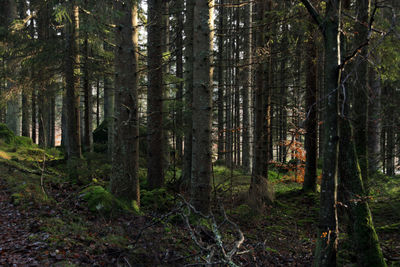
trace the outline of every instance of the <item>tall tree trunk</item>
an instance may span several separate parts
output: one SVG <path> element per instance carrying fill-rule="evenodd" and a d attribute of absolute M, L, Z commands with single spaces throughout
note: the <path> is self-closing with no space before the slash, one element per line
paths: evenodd
<path fill-rule="evenodd" d="M 65 75 L 66 79 L 66 107 L 68 111 L 67 118 L 67 133 L 68 137 L 67 152 L 70 163 L 73 163 L 74 159 L 81 157 L 81 146 L 80 123 L 80 85 L 79 87 L 80 79 L 79 74 L 80 70 L 79 63 L 80 65 L 79 48 L 79 8 L 75 1 L 70 2 L 71 16 L 71 21 L 67 26 L 67 56 L 65 61 L 66 65 Z"/>
<path fill-rule="evenodd" d="M 21 119 L 22 128 L 21 135 L 23 136 L 30 137 L 30 122 L 31 124 L 30 116 L 30 105 L 29 92 L 28 88 L 23 88 L 22 91 L 22 107 L 21 105 L 22 113 L 22 121 Z M 20 1 L 19 4 L 19 15 L 20 19 L 25 19 L 27 9 L 26 2 L 27 1 Z"/>
<path fill-rule="evenodd" d="M 83 144 L 85 151 L 92 151 L 93 147 L 93 134 L 92 136 L 93 128 L 93 116 L 92 91 L 90 78 L 89 73 L 90 73 L 89 64 L 89 43 L 87 29 L 84 33 L 83 54 L 83 80 L 84 102 L 84 140 Z M 84 1 L 85 6 L 87 6 L 87 0 Z"/>
<path fill-rule="evenodd" d="M 218 139 L 217 143 L 218 147 L 218 160 L 221 161 L 225 159 L 225 142 L 224 119 L 224 93 L 225 89 L 224 70 L 225 64 L 224 55 L 225 51 L 224 46 L 224 36 L 225 28 L 224 30 L 225 13 L 224 0 L 220 0 L 218 24 L 218 38 L 217 69 L 218 91 L 217 105 L 218 111 L 218 118 L 217 116 L 218 124 Z"/>
<path fill-rule="evenodd" d="M 260 207 L 266 202 L 271 202 L 273 197 L 269 194 L 268 175 L 268 165 L 267 160 L 268 154 L 266 150 L 267 146 L 268 135 L 265 131 L 269 124 L 264 122 L 268 119 L 264 116 L 268 116 L 267 111 L 268 99 L 266 90 L 265 75 L 267 75 L 264 70 L 266 64 L 265 61 L 269 59 L 264 52 L 265 38 L 263 28 L 264 14 L 267 10 L 265 5 L 265 1 L 261 1 L 256 4 L 256 18 L 257 22 L 256 45 L 255 57 L 259 60 L 256 65 L 255 82 L 255 107 L 254 142 L 254 163 L 249 191 L 249 195 L 258 209 Z"/>
<path fill-rule="evenodd" d="M 370 174 L 376 173 L 382 167 L 381 160 L 381 151 L 380 140 L 382 123 L 381 122 L 381 81 L 379 75 L 374 68 L 370 67 L 369 72 L 369 78 L 370 76 L 369 85 L 369 96 L 368 123 L 368 152 L 369 168 Z"/>
<path fill-rule="evenodd" d="M 252 90 L 252 62 L 253 64 L 252 55 L 252 20 L 253 4 L 249 3 L 246 7 L 244 11 L 244 23 L 245 27 L 244 36 L 244 62 L 245 66 L 243 70 L 243 89 L 242 93 L 243 103 L 243 150 L 242 155 L 243 167 L 246 172 L 249 173 L 251 172 L 251 164 L 252 160 L 251 149 L 251 132 L 250 106 L 250 98 Z"/>
<path fill-rule="evenodd" d="M 213 24 L 213 1 L 195 0 L 193 27 L 196 30 L 193 36 L 193 54 L 194 58 L 193 69 L 193 134 L 192 167 L 191 200 L 195 208 L 205 214 L 209 212 L 211 187 L 210 183 L 212 168 L 212 142 L 211 138 L 212 106 L 212 78 L 213 76 L 211 64 L 212 60 L 212 44 L 213 36 L 212 32 Z"/>
<path fill-rule="evenodd" d="M 367 80 L 368 63 L 366 59 L 368 52 L 367 47 L 363 47 L 358 55 L 357 60 L 358 65 L 356 70 L 354 100 L 353 104 L 354 110 L 354 139 L 362 176 L 364 186 L 368 189 L 368 154 L 367 135 L 368 131 L 367 127 L 368 119 L 368 92 L 367 88 L 368 78 Z M 366 42 L 368 38 L 368 28 L 371 0 L 356 0 L 357 12 L 357 22 L 355 26 L 355 31 L 358 32 L 357 36 L 356 45 L 357 47 Z"/>
<path fill-rule="evenodd" d="M 338 117 L 339 107 L 338 103 L 339 93 L 339 88 L 341 76 L 341 71 L 339 67 L 341 63 L 341 46 L 340 42 L 341 14 L 341 0 L 331 0 L 327 2 L 325 17 L 320 16 L 320 15 L 308 0 L 301 0 L 306 7 L 321 31 L 324 37 L 325 59 L 324 75 L 325 81 L 324 94 L 327 98 L 325 103 L 323 144 L 324 148 L 323 153 L 323 175 L 321 185 L 320 212 L 319 216 L 318 237 L 315 253 L 314 266 L 336 266 L 338 226 L 336 202 L 337 196 L 339 137 Z"/>
<path fill-rule="evenodd" d="M 395 130 L 395 102 L 393 98 L 395 94 L 395 90 L 389 86 L 386 88 L 387 98 L 387 112 L 386 116 L 387 121 L 386 126 L 386 154 L 385 158 L 386 162 L 386 176 L 395 176 L 395 133 L 394 128 Z"/>
<path fill-rule="evenodd" d="M 148 3 L 148 78 L 147 105 L 147 139 L 148 149 L 147 154 L 148 182 L 150 189 L 158 188 L 162 186 L 164 182 L 163 159 L 164 142 L 163 135 L 163 91 L 163 78 L 162 55 L 162 43 L 163 45 L 162 35 L 164 31 L 163 24 L 163 1 L 159 0 L 149 0 Z"/>
<path fill-rule="evenodd" d="M 7 101 L 6 110 L 6 116 L 5 120 L 8 127 L 16 135 L 20 135 L 21 118 L 20 115 L 20 99 L 21 95 L 17 91 L 13 82 L 12 83 L 13 78 L 5 77 L 5 89 L 12 92 L 8 94 L 12 97 Z M 13 21 L 18 18 L 17 10 L 17 6 L 15 0 L 6 0 L 2 7 L 2 16 L 4 20 L 1 24 L 7 28 L 11 26 Z M 6 73 L 12 73 L 13 69 L 17 67 L 14 58 L 8 58 L 3 62 Z M 12 47 L 7 47 L 8 50 Z M 11 44 L 6 44 L 11 46 Z"/>
<path fill-rule="evenodd" d="M 305 131 L 306 129 L 305 140 L 306 161 L 305 174 L 303 186 L 303 190 L 315 192 L 316 190 L 317 168 L 317 151 L 318 147 L 317 142 L 318 125 L 317 118 L 317 65 L 317 61 L 315 38 L 315 32 L 314 28 L 310 23 L 309 30 L 309 36 L 307 44 L 306 67 L 307 68 L 306 85 L 306 106 L 305 110 L 306 114 Z"/>
<path fill-rule="evenodd" d="M 185 98 L 184 131 L 184 155 L 183 174 L 182 176 L 185 187 L 189 187 L 191 182 L 192 172 L 191 174 L 192 166 L 192 141 L 193 137 L 192 126 L 193 122 L 192 118 L 193 88 L 193 35 L 194 31 L 193 27 L 194 11 L 194 0 L 186 1 L 186 14 L 185 33 L 186 37 L 185 48 Z"/>
<path fill-rule="evenodd" d="M 138 74 L 137 70 L 138 62 L 138 40 L 137 17 L 137 3 L 133 1 L 123 2 L 116 0 L 114 2 L 114 9 L 120 14 L 115 21 L 116 26 L 115 71 L 115 124 L 114 145 L 112 161 L 112 173 L 110 181 L 111 192 L 117 196 L 123 198 L 136 201 L 136 205 L 140 206 L 140 195 L 138 173 L 139 163 L 139 134 L 138 101 Z"/>
<path fill-rule="evenodd" d="M 235 166 L 237 167 L 241 166 L 241 141 L 240 143 L 242 129 L 240 119 L 241 118 L 240 113 L 240 90 L 241 84 L 240 69 L 240 53 L 241 39 L 239 31 L 240 29 L 240 8 L 235 9 L 233 18 L 235 23 L 234 50 L 234 65 L 233 63 L 234 69 L 235 78 L 234 107 L 234 137 L 235 150 L 234 148 L 235 158 Z"/>
<path fill-rule="evenodd" d="M 182 33 L 184 25 L 183 22 L 183 0 L 178 0 L 176 5 L 177 19 L 177 29 L 176 44 L 177 48 L 176 63 L 176 76 L 181 79 L 184 79 L 183 72 L 183 37 Z M 183 124 L 183 82 L 180 81 L 177 86 L 178 88 L 177 94 L 178 108 L 176 116 L 176 124 L 178 128 L 176 135 L 176 151 L 178 160 L 181 160 L 183 155 L 183 136 L 182 132 L 183 132 L 181 128 Z"/>

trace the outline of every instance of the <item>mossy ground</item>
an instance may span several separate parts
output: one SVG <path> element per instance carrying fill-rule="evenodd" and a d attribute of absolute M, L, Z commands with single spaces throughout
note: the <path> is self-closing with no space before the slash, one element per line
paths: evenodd
<path fill-rule="evenodd" d="M 27 238 L 24 244 L 29 251 L 29 255 L 42 265 L 61 266 L 130 266 L 181 266 L 188 263 L 203 262 L 205 255 L 192 240 L 186 224 L 182 218 L 183 209 L 174 211 L 181 201 L 181 197 L 167 189 L 148 191 L 146 187 L 146 176 L 145 169 L 140 169 L 140 176 L 142 189 L 142 206 L 140 212 L 135 212 L 132 204 L 121 202 L 110 195 L 108 191 L 108 175 L 111 169 L 105 155 L 89 152 L 79 165 L 79 180 L 69 177 L 66 173 L 66 165 L 61 161 L 51 165 L 52 160 L 58 160 L 62 157 L 58 150 L 45 151 L 30 143 L 11 144 L 0 141 L 0 157 L 1 189 L 13 209 L 17 209 L 21 213 L 29 212 L 29 219 L 21 220 L 20 224 L 28 231 Z M 233 258 L 237 264 L 251 266 L 309 266 L 312 261 L 312 253 L 315 245 L 319 203 L 319 194 L 304 194 L 301 190 L 301 184 L 285 180 L 282 175 L 273 170 L 270 171 L 270 186 L 274 187 L 276 201 L 266 206 L 261 213 L 250 206 L 246 199 L 251 176 L 240 170 L 231 170 L 222 166 L 214 166 L 212 201 L 216 221 L 221 224 L 224 220 L 218 205 L 223 204 L 228 217 L 237 224 L 246 237 L 242 247 L 243 254 Z M 400 236 L 400 177 L 388 178 L 382 175 L 376 177 L 371 187 L 371 197 L 370 204 L 375 225 L 389 266 L 399 266 Z M 204 244 L 213 242 L 212 221 L 190 215 L 189 222 L 201 237 Z M 220 229 L 222 240 L 229 250 L 237 236 L 234 228 L 224 224 Z M 351 254 L 346 252 L 351 249 L 345 242 L 347 235 L 341 234 L 341 242 L 340 262 L 349 266 L 353 265 Z M 167 170 L 167 187 L 181 176 L 180 171 Z M 43 157 L 46 157 L 47 165 L 43 171 Z"/>

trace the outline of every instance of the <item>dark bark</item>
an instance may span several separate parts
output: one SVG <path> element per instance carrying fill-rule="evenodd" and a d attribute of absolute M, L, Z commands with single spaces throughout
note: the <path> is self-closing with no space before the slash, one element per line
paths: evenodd
<path fill-rule="evenodd" d="M 272 201 L 272 195 L 269 193 L 270 189 L 267 181 L 268 179 L 268 145 L 269 117 L 269 104 L 270 99 L 269 90 L 264 89 L 268 86 L 265 80 L 269 80 L 269 72 L 264 70 L 264 68 L 270 69 L 265 65 L 270 63 L 270 58 L 263 53 L 264 49 L 265 39 L 263 28 L 260 26 L 256 35 L 256 44 L 255 58 L 258 58 L 255 73 L 255 107 L 254 142 L 254 163 L 252 173 L 251 182 L 249 190 L 249 195 L 255 202 L 258 209 L 264 204 Z M 262 0 L 256 4 L 256 20 L 258 25 L 263 25 L 264 17 L 264 12 L 267 10 L 264 2 Z"/>
<path fill-rule="evenodd" d="M 74 158 L 81 158 L 81 146 L 80 123 L 80 79 L 79 74 L 80 70 L 79 65 L 80 61 L 79 52 L 79 8 L 75 1 L 70 2 L 71 16 L 71 21 L 67 26 L 67 49 L 65 62 L 66 66 L 65 74 L 66 80 L 66 109 L 68 110 L 67 119 L 67 131 L 68 139 L 67 150 L 68 158 L 70 162 L 74 161 Z"/>
<path fill-rule="evenodd" d="M 191 200 L 195 208 L 205 214 L 209 213 L 210 207 L 210 201 L 211 185 L 210 185 L 212 170 L 212 143 L 211 139 L 212 105 L 212 78 L 213 76 L 211 64 L 212 60 L 212 44 L 213 36 L 211 30 L 212 18 L 213 20 L 212 11 L 213 1 L 195 0 L 193 26 L 195 30 L 193 37 L 193 112 L 192 116 L 193 122 L 192 176 L 191 185 Z"/>
<path fill-rule="evenodd" d="M 89 45 L 88 34 L 86 30 L 84 34 L 83 53 L 83 81 L 84 103 L 84 136 L 83 134 L 84 139 L 83 146 L 86 151 L 92 151 L 93 147 L 93 138 L 92 134 L 93 130 L 93 114 L 92 93 L 91 82 L 89 73 L 91 72 L 89 68 L 90 67 L 89 56 Z M 87 5 L 87 0 L 85 0 L 85 5 Z"/>
<path fill-rule="evenodd" d="M 314 41 L 315 37 L 315 31 L 313 26 L 309 26 L 309 36 L 307 44 L 306 67 L 307 76 L 306 77 L 306 105 L 305 109 L 306 113 L 305 130 L 306 130 L 305 139 L 306 163 L 305 170 L 305 174 L 303 186 L 303 190 L 315 192 L 316 190 L 317 168 L 317 151 L 318 147 L 317 142 L 318 125 L 317 118 L 317 104 L 316 106 L 317 98 L 317 67 L 316 62 L 317 58 L 316 53 L 316 45 Z"/>
<path fill-rule="evenodd" d="M 162 61 L 163 43 L 162 36 L 164 31 L 163 22 L 163 1 L 159 0 L 149 0 L 148 3 L 148 61 L 148 80 L 147 103 L 147 139 L 148 149 L 147 153 L 148 183 L 150 188 L 158 188 L 162 186 L 164 182 L 163 159 L 164 142 L 163 133 L 163 91 L 163 72 Z"/>
<path fill-rule="evenodd" d="M 358 161 L 353 134 L 353 130 L 348 119 L 349 118 L 343 117 L 340 122 L 340 160 L 339 164 L 340 180 L 340 188 L 344 191 L 340 193 L 344 196 L 347 207 L 348 220 L 350 233 L 348 233 L 354 245 L 355 254 L 357 258 L 357 266 L 367 267 L 372 266 L 386 266 L 379 243 L 378 237 L 375 231 L 370 210 L 369 208 L 367 194 L 365 193 L 360 166 Z M 348 103 L 343 104 L 346 105 L 345 116 L 348 114 L 349 107 Z"/>
<path fill-rule="evenodd" d="M 368 152 L 369 168 L 370 174 L 376 173 L 382 167 L 381 160 L 381 151 L 380 140 L 382 123 L 381 122 L 381 81 L 379 76 L 374 68 L 370 67 L 369 72 L 369 96 L 368 123 Z"/>
<path fill-rule="evenodd" d="M 358 54 L 356 64 L 357 64 L 354 86 L 354 100 L 353 104 L 354 114 L 354 140 L 361 170 L 361 173 L 364 185 L 368 189 L 368 153 L 367 136 L 368 130 L 367 126 L 368 118 L 368 92 L 367 87 L 368 77 L 367 73 L 368 67 L 368 63 L 366 59 L 368 53 L 368 49 L 365 45 Z M 357 47 L 366 42 L 368 38 L 368 27 L 366 26 L 369 22 L 369 9 L 371 0 L 356 0 L 357 12 L 357 22 L 355 26 L 355 30 L 357 33 L 356 47 Z"/>
<path fill-rule="evenodd" d="M 183 80 L 184 76 L 183 75 L 183 37 L 182 32 L 184 27 L 183 20 L 183 0 L 178 0 L 176 5 L 177 19 L 177 29 L 176 44 L 177 48 L 176 63 L 176 76 Z M 176 152 L 178 160 L 181 160 L 183 156 L 183 129 L 181 128 L 183 124 L 183 91 L 184 83 L 180 81 L 177 85 L 178 89 L 176 97 L 178 102 L 178 109 L 176 113 L 176 123 L 177 127 L 176 138 Z"/>
<path fill-rule="evenodd" d="M 122 198 L 135 201 L 138 206 L 140 206 L 140 195 L 138 175 L 139 162 L 139 135 L 138 90 L 138 74 L 137 70 L 138 60 L 138 39 L 137 16 L 137 4 L 132 1 L 123 2 L 116 0 L 114 2 L 114 8 L 119 14 L 115 20 L 116 27 L 115 32 L 115 39 L 116 43 L 115 54 L 115 121 L 114 144 L 112 160 L 112 171 L 110 183 L 111 192 L 115 195 Z"/>
<path fill-rule="evenodd" d="M 224 42 L 224 27 L 225 15 L 224 0 L 220 0 L 219 14 L 218 23 L 218 39 L 217 70 L 218 92 L 217 104 L 218 112 L 218 118 L 217 116 L 218 124 L 218 139 L 217 143 L 218 149 L 218 160 L 223 161 L 225 158 L 225 142 L 224 119 L 224 93 L 225 89 L 224 70 L 225 65 L 224 56 L 225 51 Z"/>
<path fill-rule="evenodd" d="M 244 25 L 246 25 L 244 35 L 244 41 L 243 45 L 245 66 L 243 70 L 243 89 L 242 93 L 243 103 L 243 142 L 242 146 L 243 152 L 242 162 L 244 170 L 249 173 L 251 172 L 251 131 L 250 106 L 250 98 L 252 90 L 252 62 L 253 64 L 252 55 L 252 20 L 253 4 L 248 4 L 245 9 L 244 14 Z"/>
<path fill-rule="evenodd" d="M 184 156 L 183 173 L 182 175 L 183 179 L 184 187 L 188 187 L 190 186 L 192 174 L 191 175 L 192 163 L 192 141 L 193 137 L 192 126 L 192 114 L 193 92 L 193 31 L 194 1 L 190 0 L 186 2 L 186 14 L 185 33 L 186 37 L 185 46 L 185 63 L 185 100 L 184 129 Z"/>
<path fill-rule="evenodd" d="M 325 81 L 324 94 L 326 98 L 324 118 L 323 153 L 323 175 L 321 185 L 320 209 L 318 231 L 318 238 L 315 251 L 314 266 L 336 266 L 338 228 L 336 202 L 337 196 L 339 132 L 338 121 L 338 114 L 339 110 L 338 101 L 341 72 L 339 67 L 341 59 L 341 45 L 339 40 L 340 28 L 341 0 L 331 0 L 327 2 L 326 13 L 322 18 L 316 10 L 308 0 L 302 0 L 303 3 L 323 34 L 324 40 L 325 57 L 324 76 Z"/>

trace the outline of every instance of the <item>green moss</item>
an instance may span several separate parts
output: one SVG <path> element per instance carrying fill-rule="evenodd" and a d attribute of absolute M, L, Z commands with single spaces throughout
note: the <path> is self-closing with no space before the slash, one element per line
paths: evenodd
<path fill-rule="evenodd" d="M 14 144 L 19 147 L 31 147 L 33 144 L 32 139 L 28 137 L 22 136 L 15 136 L 14 140 Z"/>
<path fill-rule="evenodd" d="M 400 223 L 396 223 L 392 224 L 379 227 L 376 228 L 377 231 L 382 232 L 396 232 L 396 233 L 400 232 Z"/>
<path fill-rule="evenodd" d="M 141 190 L 141 206 L 144 208 L 157 211 L 162 212 L 169 210 L 174 204 L 175 200 L 174 196 L 169 193 L 165 188 L 158 188 L 160 189 L 148 190 L 144 190 L 146 189 Z"/>
<path fill-rule="evenodd" d="M 105 214 L 110 214 L 114 211 L 130 210 L 129 206 L 116 198 L 108 191 L 99 185 L 94 185 L 96 186 L 91 186 L 83 190 L 81 194 L 82 199 L 86 201 L 88 205 L 90 211 L 95 212 L 99 212 Z"/>
<path fill-rule="evenodd" d="M 7 143 L 9 144 L 14 142 L 15 136 L 13 132 L 3 123 L 0 123 L 0 139 L 2 139 Z"/>
<path fill-rule="evenodd" d="M 260 218 L 259 214 L 247 204 L 241 204 L 241 205 L 234 208 L 230 210 L 228 210 L 228 214 L 229 214 L 236 217 L 241 221 L 245 223 L 253 221 L 255 221 Z"/>

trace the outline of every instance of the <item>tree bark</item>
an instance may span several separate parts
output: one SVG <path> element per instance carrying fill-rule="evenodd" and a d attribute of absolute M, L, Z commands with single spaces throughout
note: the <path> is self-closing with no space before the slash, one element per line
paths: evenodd
<path fill-rule="evenodd" d="M 163 22 L 163 1 L 159 0 L 149 0 L 148 3 L 148 78 L 147 105 L 147 139 L 148 149 L 147 153 L 148 183 L 150 189 L 159 188 L 164 184 L 163 157 L 164 144 L 163 131 L 163 91 L 164 93 L 162 58 L 162 46 L 163 42 L 162 37 L 164 31 Z"/>
<path fill-rule="evenodd" d="M 217 104 L 218 112 L 218 118 L 217 116 L 218 124 L 218 139 L 217 143 L 218 149 L 218 160 L 221 161 L 225 159 L 225 142 L 224 119 L 224 112 L 225 114 L 224 105 L 224 97 L 225 87 L 224 72 L 225 64 L 224 55 L 225 51 L 224 46 L 224 29 L 225 13 L 224 0 L 220 0 L 218 24 L 218 42 L 217 65 L 217 70 L 218 92 Z"/>
<path fill-rule="evenodd" d="M 205 214 L 209 213 L 210 207 L 210 199 L 211 187 L 210 183 L 212 168 L 212 142 L 211 138 L 212 106 L 212 78 L 213 76 L 211 64 L 212 60 L 212 44 L 213 36 L 212 32 L 213 24 L 213 1 L 195 0 L 194 13 L 193 28 L 196 29 L 193 36 L 193 55 L 194 59 L 193 66 L 193 133 L 192 168 L 191 195 L 191 200 L 195 208 Z"/>
<path fill-rule="evenodd" d="M 358 157 L 364 186 L 368 189 L 368 149 L 367 136 L 368 130 L 367 126 L 368 120 L 368 91 L 367 89 L 368 77 L 367 73 L 368 69 L 368 63 L 366 59 L 368 53 L 368 49 L 365 45 L 358 54 L 356 63 L 357 65 L 356 73 L 354 78 L 355 80 L 354 87 L 355 85 L 353 106 L 354 112 L 354 139 L 356 150 Z M 356 45 L 357 47 L 368 40 L 368 28 L 371 0 L 357 0 L 356 4 L 357 8 L 357 22 L 355 26 L 355 31 L 358 32 L 357 36 Z"/>
<path fill-rule="evenodd" d="M 368 204 L 368 199 L 364 189 L 361 173 L 360 165 L 359 165 L 353 136 L 353 132 L 348 118 L 343 117 L 340 122 L 340 158 L 339 167 L 341 188 L 343 192 L 348 209 L 350 228 L 350 237 L 354 245 L 355 253 L 357 260 L 357 266 L 367 267 L 371 266 L 382 267 L 386 265 L 379 243 L 378 237 L 375 231 L 370 210 Z M 348 104 L 344 103 L 347 116 L 349 108 Z"/>
<path fill-rule="evenodd" d="M 194 30 L 193 26 L 194 12 L 194 0 L 187 0 L 186 3 L 186 14 L 185 33 L 186 37 L 185 46 L 185 99 L 184 130 L 184 156 L 183 173 L 182 175 L 184 187 L 190 187 L 191 180 L 192 174 L 192 141 L 193 137 L 192 126 L 193 123 L 192 118 L 193 90 L 193 34 Z"/>
<path fill-rule="evenodd" d="M 184 76 L 183 75 L 183 37 L 182 32 L 184 27 L 183 16 L 183 0 L 178 0 L 176 5 L 177 19 L 177 34 L 176 38 L 177 42 L 176 69 L 176 76 L 183 80 Z M 177 159 L 181 160 L 183 156 L 183 129 L 181 129 L 183 122 L 183 87 L 184 85 L 182 81 L 177 84 L 178 89 L 176 97 L 178 102 L 178 108 L 176 116 L 176 123 L 177 127 L 176 138 L 176 147 Z"/>
<path fill-rule="evenodd" d="M 111 192 L 115 195 L 122 198 L 135 201 L 138 206 L 140 206 L 140 195 L 138 175 L 139 162 L 139 129 L 138 106 L 138 74 L 137 70 L 138 62 L 138 40 L 137 17 L 137 3 L 133 1 L 123 2 L 116 0 L 114 2 L 114 9 L 120 14 L 116 19 L 115 23 L 117 26 L 115 32 L 116 45 L 115 52 L 115 122 L 114 145 L 112 161 L 112 173 L 110 181 Z"/>
<path fill-rule="evenodd" d="M 253 4 L 249 3 L 246 7 L 244 13 L 244 22 L 245 28 L 244 37 L 244 58 L 245 66 L 243 70 L 243 82 L 244 80 L 242 96 L 243 100 L 243 143 L 242 162 L 244 170 L 248 173 L 252 172 L 251 171 L 252 160 L 251 149 L 251 134 L 252 136 L 251 125 L 250 98 L 252 90 L 252 62 L 253 64 L 252 55 L 252 20 Z"/>
<path fill-rule="evenodd" d="M 325 59 L 324 76 L 325 81 L 324 94 L 326 97 L 324 118 L 323 153 L 323 175 L 321 185 L 320 212 L 319 216 L 318 237 L 313 266 L 336 266 L 338 227 L 336 203 L 337 196 L 339 137 L 338 116 L 339 108 L 338 101 L 341 72 L 339 67 L 341 63 L 340 25 L 341 21 L 341 0 L 331 0 L 327 2 L 326 13 L 322 18 L 316 10 L 308 0 L 301 0 L 318 26 L 322 33 L 324 38 Z"/>
<path fill-rule="evenodd" d="M 315 32 L 314 28 L 311 24 L 309 27 L 309 36 L 307 44 L 306 64 L 307 68 L 306 85 L 306 105 L 305 110 L 306 114 L 305 131 L 306 129 L 305 139 L 306 161 L 304 182 L 302 190 L 316 192 L 317 168 L 317 151 L 318 147 L 317 140 L 318 127 L 317 116 L 317 67 L 316 63 L 317 61 L 315 38 Z"/>

